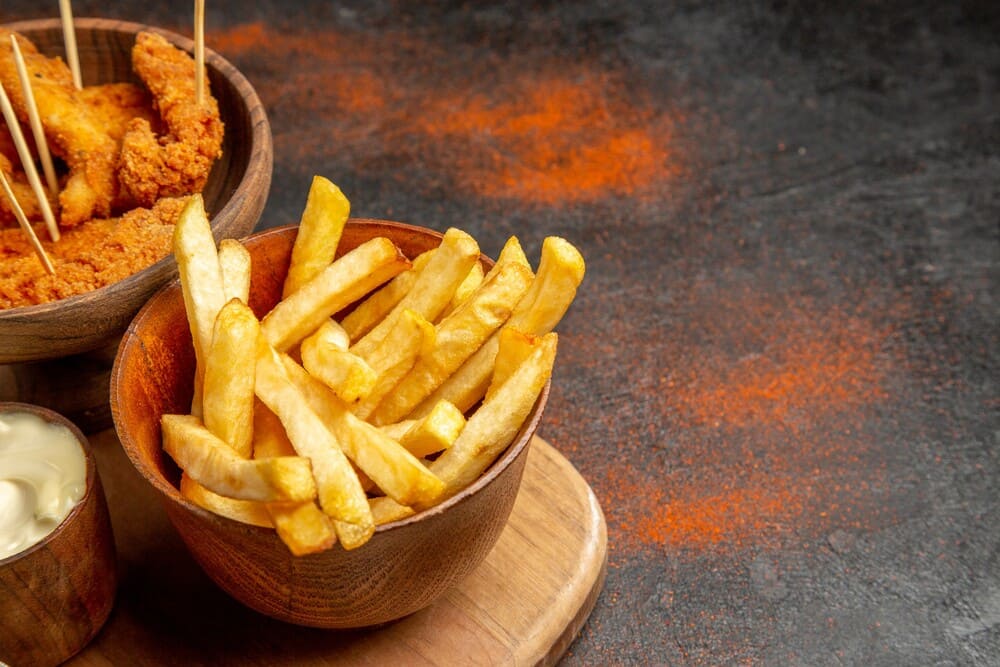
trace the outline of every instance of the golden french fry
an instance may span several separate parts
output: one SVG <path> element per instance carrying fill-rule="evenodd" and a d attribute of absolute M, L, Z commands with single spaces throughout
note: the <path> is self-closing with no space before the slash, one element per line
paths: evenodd
<path fill-rule="evenodd" d="M 161 422 L 164 449 L 191 478 L 215 493 L 232 498 L 265 502 L 286 501 L 306 501 L 316 496 L 317 488 L 314 481 L 309 459 L 299 456 L 254 460 L 241 458 L 224 442 L 212 434 L 197 417 L 186 415 L 162 415 Z"/>
<path fill-rule="evenodd" d="M 337 186 L 322 176 L 313 176 L 291 256 L 290 264 L 283 287 L 283 297 L 288 297 L 317 275 L 333 261 L 350 209 L 349 201 Z"/>
<path fill-rule="evenodd" d="M 439 246 L 424 268 L 418 275 L 412 287 L 387 316 L 352 346 L 351 351 L 366 359 L 393 328 L 404 310 L 410 309 L 432 323 L 449 303 L 456 290 L 479 258 L 479 247 L 475 240 L 466 233 L 451 227 L 445 233 Z"/>
<path fill-rule="evenodd" d="M 275 527 L 279 537 L 294 555 L 303 555 L 324 550 L 336 543 L 336 533 L 331 519 L 312 501 L 301 503 L 268 503 L 263 506 L 270 523 Z M 295 451 L 278 417 L 263 403 L 257 398 L 254 409 L 254 458 L 295 455 Z"/>
<path fill-rule="evenodd" d="M 256 394 L 280 419 L 297 453 L 311 460 L 321 509 L 333 519 L 357 525 L 364 532 L 372 533 L 374 526 L 365 494 L 338 441 L 311 407 L 300 389 L 290 378 L 285 369 L 282 356 L 261 339 L 258 344 L 258 354 L 256 368 Z"/>
<path fill-rule="evenodd" d="M 253 425 L 253 458 L 262 458 L 297 455 L 295 450 L 278 416 L 265 404 L 257 397 L 254 402 Z"/>
<path fill-rule="evenodd" d="M 398 422 L 379 427 L 380 431 L 397 441 L 414 456 L 421 458 L 448 448 L 460 434 L 466 422 L 464 415 L 452 404 L 446 401 L 439 401 L 437 405 L 423 418 Z"/>
<path fill-rule="evenodd" d="M 513 440 L 523 424 L 551 375 L 557 350 L 558 337 L 554 332 L 545 335 L 535 350 L 497 390 L 491 398 L 484 401 L 470 417 L 458 438 L 430 467 L 445 482 L 448 494 L 453 494 L 479 477 L 482 473 Z"/>
<path fill-rule="evenodd" d="M 491 380 L 485 394 L 486 399 L 491 397 L 495 392 L 532 352 L 539 343 L 542 338 L 526 333 L 505 325 L 498 333 L 498 348 Z"/>
<path fill-rule="evenodd" d="M 548 333 L 533 352 L 496 392 L 490 399 L 484 401 L 468 420 L 459 436 L 452 445 L 430 464 L 431 471 L 445 483 L 446 487 L 438 502 L 455 494 L 479 477 L 511 443 L 526 419 L 551 375 L 557 348 L 557 333 Z M 412 515 L 415 509 L 388 496 L 370 499 L 372 516 L 376 524 L 380 525 Z"/>
<path fill-rule="evenodd" d="M 378 405 L 369 420 L 378 425 L 391 423 L 404 418 L 447 379 L 456 370 L 508 319 L 519 300 L 528 288 L 533 278 L 531 270 L 515 261 L 496 265 L 479 288 L 448 317 L 436 327 L 436 340 L 433 352 L 421 357 L 409 372 Z"/>
<path fill-rule="evenodd" d="M 245 246 L 237 240 L 227 238 L 219 242 L 218 252 L 224 295 L 227 302 L 234 298 L 238 299 L 245 303 L 249 303 L 249 296 L 251 273 L 251 256 Z"/>
<path fill-rule="evenodd" d="M 182 495 L 195 504 L 211 512 L 240 522 L 263 527 L 273 527 L 272 522 L 265 503 L 251 500 L 241 500 L 231 498 L 214 493 L 192 479 L 186 472 L 182 472 L 179 489 Z"/>
<path fill-rule="evenodd" d="M 469 273 L 456 290 L 451 300 L 448 305 L 438 318 L 437 322 L 441 321 L 449 315 L 477 289 L 483 282 L 485 274 L 482 264 L 477 262 L 472 268 Z"/>
<path fill-rule="evenodd" d="M 281 359 L 290 378 L 303 393 L 309 406 L 335 436 L 346 454 L 385 494 L 403 504 L 425 506 L 435 502 L 445 486 L 419 460 L 407 451 L 397 442 L 381 433 L 377 428 L 353 415 L 341 401 L 328 389 L 285 354 Z"/>
<path fill-rule="evenodd" d="M 506 325 L 530 334 L 541 335 L 553 330 L 570 306 L 585 272 L 584 260 L 577 249 L 567 241 L 559 237 L 547 237 L 543 242 L 539 267 L 531 286 L 518 303 Z M 495 334 L 436 390 L 413 411 L 412 416 L 423 416 L 440 400 L 449 400 L 465 413 L 485 395 L 490 382 L 498 346 L 498 336 Z"/>
<path fill-rule="evenodd" d="M 418 255 L 412 262 L 411 268 L 399 274 L 378 290 L 368 296 L 351 311 L 340 323 L 349 336 L 350 341 L 356 341 L 384 319 L 412 288 L 418 276 L 437 249 L 432 249 Z"/>
<path fill-rule="evenodd" d="M 202 400 L 204 424 L 212 433 L 231 446 L 235 452 L 244 458 L 250 458 L 252 450 L 254 393 L 254 372 L 259 325 L 257 318 L 244 302 L 234 298 L 221 308 L 216 321 L 214 337 L 206 358 Z"/>
<path fill-rule="evenodd" d="M 332 389 L 341 399 L 350 404 L 370 394 L 376 384 L 379 375 L 365 360 L 346 349 L 348 341 L 346 332 L 332 320 L 327 319 L 314 333 L 303 340 L 300 347 L 300 354 L 303 366 L 315 377 Z"/>
<path fill-rule="evenodd" d="M 376 238 L 368 241 L 340 257 L 288 297 L 279 302 L 264 318 L 261 324 L 262 332 L 266 340 L 278 351 L 285 351 L 313 332 L 327 318 L 409 267 L 409 263 L 396 246 L 386 238 Z"/>
<path fill-rule="evenodd" d="M 435 347 L 436 333 L 435 327 L 419 314 L 407 309 L 402 312 L 395 326 L 369 356 L 369 363 L 376 374 L 377 379 L 371 391 L 358 402 L 352 405 L 351 411 L 361 419 L 367 419 L 379 404 L 410 371 L 422 356 L 431 353 Z"/>
<path fill-rule="evenodd" d="M 337 536 L 333 521 L 312 501 L 300 503 L 267 503 L 265 507 L 271 522 L 280 538 L 293 555 L 299 556 L 322 551 L 330 548 L 337 542 Z"/>
<path fill-rule="evenodd" d="M 201 398 L 205 358 L 212 339 L 215 320 L 219 311 L 225 303 L 221 269 L 214 239 L 201 195 L 197 194 L 191 197 L 176 221 L 173 239 L 173 251 L 177 262 L 183 298 L 195 352 L 196 364 L 192 413 L 199 417 L 202 413 Z"/>

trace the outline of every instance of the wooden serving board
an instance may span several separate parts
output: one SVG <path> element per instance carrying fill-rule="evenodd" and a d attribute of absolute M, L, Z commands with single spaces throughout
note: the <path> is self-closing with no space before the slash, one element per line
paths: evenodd
<path fill-rule="evenodd" d="M 590 487 L 566 459 L 541 438 L 533 439 L 520 492 L 507 526 L 493 551 L 472 575 L 435 604 L 402 620 L 375 628 L 353 631 L 329 631 L 290 625 L 262 616 L 231 599 L 201 572 L 172 528 L 154 491 L 135 473 L 111 429 L 90 436 L 110 509 L 121 574 L 117 602 L 107 623 L 92 643 L 67 664 L 86 665 L 358 665 L 552 664 L 559 659 L 578 633 L 597 600 L 606 572 L 606 528 L 602 511 Z"/>

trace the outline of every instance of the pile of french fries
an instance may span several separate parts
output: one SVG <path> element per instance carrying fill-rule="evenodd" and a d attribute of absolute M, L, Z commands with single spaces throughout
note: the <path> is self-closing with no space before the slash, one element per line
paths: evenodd
<path fill-rule="evenodd" d="M 231 239 L 215 244 L 201 198 L 194 196 L 175 227 L 174 249 L 196 360 L 191 414 L 161 417 L 163 447 L 182 469 L 180 492 L 195 504 L 234 520 L 273 528 L 294 555 L 310 554 L 340 544 L 348 550 L 366 543 L 378 525 L 402 518 L 449 498 L 480 476 L 513 440 L 552 373 L 558 339 L 553 330 L 570 305 L 584 274 L 584 260 L 570 243 L 555 236 L 544 240 L 537 271 L 533 271 L 516 237 L 511 237 L 488 273 L 479 262 L 480 249 L 471 235 L 449 228 L 438 247 L 409 259 L 388 238 L 374 238 L 334 259 L 350 206 L 338 187 L 323 177 L 314 177 L 293 248 L 281 300 L 260 321 L 248 307 L 251 261 L 245 246 Z M 339 322 L 333 316 L 356 304 Z"/>

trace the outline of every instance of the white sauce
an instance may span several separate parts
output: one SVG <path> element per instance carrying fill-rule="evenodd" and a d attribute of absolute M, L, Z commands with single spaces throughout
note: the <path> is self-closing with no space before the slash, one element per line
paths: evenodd
<path fill-rule="evenodd" d="M 20 412 L 0 412 L 0 560 L 24 550 L 40 541 L 57 527 L 84 495 L 86 487 L 86 461 L 82 447 L 71 431 L 63 425 L 50 423 L 33 414 Z"/>

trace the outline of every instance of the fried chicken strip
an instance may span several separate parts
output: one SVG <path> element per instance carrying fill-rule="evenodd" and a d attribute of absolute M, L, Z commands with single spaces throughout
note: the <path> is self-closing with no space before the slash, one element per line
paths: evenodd
<path fill-rule="evenodd" d="M 84 103 L 73 86 L 70 70 L 60 58 L 49 58 L 40 53 L 32 42 L 20 35 L 16 35 L 32 82 L 32 88 L 50 150 L 67 164 L 69 173 L 59 197 L 61 226 L 70 227 L 96 216 L 110 216 L 118 188 L 116 173 L 118 145 L 89 106 Z M 18 117 L 23 120 L 27 118 L 24 96 L 19 81 L 10 40 L 11 31 L 0 29 L 0 77 Z"/>
<path fill-rule="evenodd" d="M 141 205 L 148 206 L 161 197 L 175 197 L 202 191 L 212 166 L 221 154 L 223 127 L 216 99 L 207 93 L 201 106 L 195 102 L 195 62 L 191 57 L 156 34 L 144 32 L 138 35 L 132 54 L 134 70 L 150 90 L 154 105 L 167 128 L 165 133 L 158 138 L 148 121 L 142 118 L 131 121 L 122 142 L 119 176 L 120 183 L 127 193 Z"/>

